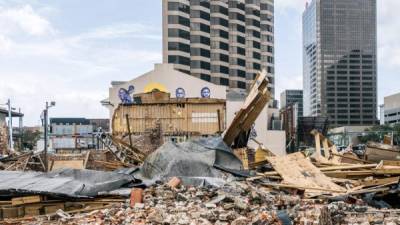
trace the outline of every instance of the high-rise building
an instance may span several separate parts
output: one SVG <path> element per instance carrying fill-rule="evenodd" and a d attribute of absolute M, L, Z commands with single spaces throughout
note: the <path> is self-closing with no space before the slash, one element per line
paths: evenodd
<path fill-rule="evenodd" d="M 281 109 L 282 109 L 288 106 L 293 105 L 297 103 L 297 113 L 298 117 L 304 116 L 303 115 L 303 90 L 286 90 L 281 93 L 280 97 Z"/>
<path fill-rule="evenodd" d="M 267 70 L 270 83 L 269 90 L 274 94 L 274 0 L 163 0 L 163 62 L 176 64 L 175 68 L 183 72 L 213 83 L 230 87 L 231 89 L 244 90 L 249 87 L 250 82 L 254 79 L 256 73 L 262 69 Z"/>
<path fill-rule="evenodd" d="M 376 0 L 312 0 L 306 7 L 303 17 L 303 52 L 304 110 L 305 116 L 328 116 L 332 126 L 370 125 L 376 123 L 377 109 L 377 25 Z"/>

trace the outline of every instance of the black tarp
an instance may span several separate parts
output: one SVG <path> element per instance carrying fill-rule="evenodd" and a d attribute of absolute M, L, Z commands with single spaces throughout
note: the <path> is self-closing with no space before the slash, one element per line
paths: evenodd
<path fill-rule="evenodd" d="M 0 171 L 0 195 L 7 196 L 29 194 L 40 194 L 52 196 L 67 197 L 94 197 L 100 192 L 107 192 L 117 189 L 134 181 L 134 177 L 128 174 L 113 172 L 107 172 L 88 170 L 66 169 L 61 169 L 49 173 L 35 172 L 7 171 Z"/>
<path fill-rule="evenodd" d="M 242 163 L 233 153 L 231 149 L 226 145 L 220 137 L 212 137 L 210 138 L 199 138 L 190 140 L 179 144 L 168 142 L 163 145 L 147 157 L 139 172 L 135 176 L 149 184 L 157 180 L 164 180 L 173 177 L 179 177 L 186 184 L 202 186 L 205 185 L 213 185 L 220 186 L 228 176 L 224 171 L 229 171 L 233 172 L 242 170 Z"/>

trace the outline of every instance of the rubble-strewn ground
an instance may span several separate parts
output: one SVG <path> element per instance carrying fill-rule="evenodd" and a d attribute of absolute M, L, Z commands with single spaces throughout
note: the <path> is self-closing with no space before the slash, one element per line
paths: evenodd
<path fill-rule="evenodd" d="M 129 201 L 121 205 L 116 205 L 107 209 L 99 210 L 84 214 L 70 215 L 61 213 L 52 221 L 48 221 L 46 217 L 42 217 L 29 221 L 20 222 L 23 224 L 68 224 L 72 225 L 85 224 L 110 224 L 114 225 L 125 224 L 212 224 L 227 225 L 266 224 L 299 224 L 303 225 L 358 224 L 362 225 L 367 224 L 400 224 L 400 211 L 394 210 L 379 210 L 368 207 L 361 200 L 355 204 L 347 204 L 343 202 L 334 202 L 329 204 L 320 200 L 301 199 L 299 195 L 292 195 L 242 182 L 233 182 L 221 188 L 207 187 L 200 188 L 180 186 L 177 190 L 161 184 L 145 189 L 143 195 L 143 203 L 136 203 L 134 207 L 130 207 Z"/>

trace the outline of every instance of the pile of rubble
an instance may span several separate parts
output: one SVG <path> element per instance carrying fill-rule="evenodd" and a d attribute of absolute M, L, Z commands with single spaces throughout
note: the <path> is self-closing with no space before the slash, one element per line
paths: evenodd
<path fill-rule="evenodd" d="M 175 188 L 167 184 L 157 184 L 143 190 L 143 194 L 139 189 L 140 195 L 134 194 L 130 202 L 115 205 L 107 209 L 97 210 L 84 214 L 72 215 L 59 210 L 55 216 L 60 224 L 161 224 L 215 224 L 224 225 L 269 224 L 317 224 L 321 225 L 338 224 L 400 224 L 400 211 L 392 211 L 378 210 L 368 207 L 362 200 L 352 204 L 341 202 L 334 202 L 329 204 L 325 201 L 319 200 L 303 199 L 298 195 L 292 195 L 282 191 L 278 191 L 245 182 L 231 182 L 220 188 L 208 187 L 201 188 L 180 186 Z M 22 222 L 26 224 L 53 224 L 45 217 L 37 218 Z"/>
<path fill-rule="evenodd" d="M 8 129 L 5 123 L 0 123 L 0 155 L 7 155 L 8 153 Z"/>

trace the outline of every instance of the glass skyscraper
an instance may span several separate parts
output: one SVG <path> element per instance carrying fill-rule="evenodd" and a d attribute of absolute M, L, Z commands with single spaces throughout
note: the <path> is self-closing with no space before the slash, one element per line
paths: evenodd
<path fill-rule="evenodd" d="M 376 123 L 377 107 L 377 45 L 376 0 L 312 0 L 306 7 L 303 17 L 303 71 L 304 93 L 304 116 L 328 116 L 332 126 L 344 126 L 371 125 Z"/>

